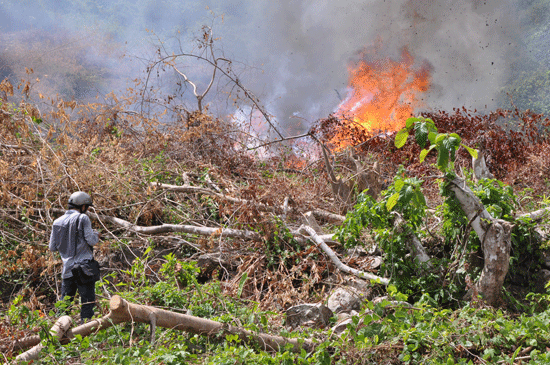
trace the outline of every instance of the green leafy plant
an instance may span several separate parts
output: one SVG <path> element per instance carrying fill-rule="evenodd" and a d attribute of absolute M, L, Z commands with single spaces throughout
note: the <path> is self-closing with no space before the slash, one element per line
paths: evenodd
<path fill-rule="evenodd" d="M 374 239 L 384 256 L 382 271 L 392 277 L 392 281 L 400 292 L 406 293 L 414 299 L 419 297 L 424 293 L 429 293 L 441 302 L 450 302 L 462 290 L 455 285 L 443 285 L 444 279 L 440 274 L 414 259 L 408 257 L 410 252 L 409 243 L 413 234 L 422 239 L 426 235 L 423 224 L 426 213 L 426 201 L 421 188 L 423 181 L 416 178 L 407 178 L 402 167 L 396 175 L 392 184 L 382 194 L 380 201 L 376 201 L 366 194 L 359 194 L 358 202 L 351 211 L 347 214 L 344 222 L 338 230 L 337 237 L 347 248 L 363 244 L 365 230 L 371 231 Z M 433 267 L 444 266 L 447 262 L 448 258 L 433 258 Z M 396 220 L 399 215 L 404 220 L 400 226 L 396 226 Z"/>
<path fill-rule="evenodd" d="M 435 149 L 438 153 L 436 166 L 442 171 L 446 172 L 454 170 L 454 161 L 456 157 L 456 151 L 461 146 L 468 150 L 472 157 L 477 158 L 477 151 L 461 143 L 461 137 L 455 133 L 439 133 L 433 120 L 429 118 L 417 117 L 407 118 L 405 127 L 396 134 L 395 141 L 395 146 L 398 148 L 404 147 L 410 132 L 414 129 L 414 135 L 417 143 L 422 149 L 419 159 L 422 163 L 431 150 Z M 425 147 L 428 142 L 430 143 L 427 149 Z"/>

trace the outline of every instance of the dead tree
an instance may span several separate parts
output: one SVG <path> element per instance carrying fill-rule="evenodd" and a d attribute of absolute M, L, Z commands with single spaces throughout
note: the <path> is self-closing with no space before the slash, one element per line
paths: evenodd
<path fill-rule="evenodd" d="M 232 87 L 242 92 L 244 98 L 248 100 L 262 115 L 267 123 L 280 139 L 285 139 L 272 119 L 272 117 L 261 104 L 258 98 L 247 88 L 244 85 L 232 68 L 233 63 L 231 60 L 216 54 L 215 39 L 212 27 L 205 25 L 202 29 L 202 37 L 197 39 L 201 52 L 186 52 L 181 47 L 175 52 L 165 48 L 165 43 L 160 39 L 158 39 L 159 46 L 157 50 L 158 58 L 147 67 L 147 75 L 144 84 L 142 96 L 149 94 L 151 88 L 150 84 L 155 69 L 162 68 L 160 69 L 171 68 L 183 79 L 183 84 L 190 84 L 193 94 L 197 101 L 197 110 L 202 113 L 205 107 L 204 102 L 205 97 L 211 90 L 215 82 L 220 76 L 228 80 Z M 200 92 L 196 82 L 190 80 L 188 73 L 182 71 L 184 66 L 177 63 L 182 60 L 193 60 L 198 61 L 210 68 L 212 73 L 208 82 L 204 89 Z M 142 106 L 146 100 L 142 99 Z M 177 109 L 184 109 L 178 105 Z M 169 98 L 175 97 L 170 94 Z"/>
<path fill-rule="evenodd" d="M 511 246 L 511 232 L 513 225 L 506 221 L 493 218 L 480 201 L 462 179 L 456 177 L 449 184 L 449 188 L 454 194 L 459 204 L 477 235 L 481 242 L 481 246 L 484 256 L 484 266 L 480 277 L 476 284 L 476 289 L 486 303 L 490 305 L 497 305 L 501 296 L 501 292 L 505 277 L 508 271 Z"/>
<path fill-rule="evenodd" d="M 340 178 L 337 178 L 334 172 L 334 170 L 328 155 L 329 151 L 321 142 L 322 151 L 324 156 L 325 161 L 325 165 L 331 186 L 333 192 L 335 197 L 344 207 L 343 212 L 347 211 L 352 205 L 352 196 L 353 188 L 352 184 L 348 181 L 344 181 Z"/>

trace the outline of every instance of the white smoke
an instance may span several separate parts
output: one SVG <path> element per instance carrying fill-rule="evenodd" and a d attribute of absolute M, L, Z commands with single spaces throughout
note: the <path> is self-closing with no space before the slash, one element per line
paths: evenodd
<path fill-rule="evenodd" d="M 54 26 L 76 33 L 86 23 L 100 39 L 110 39 L 128 54 L 142 56 L 151 49 L 152 38 L 144 29 L 150 29 L 166 40 L 179 30 L 182 46 L 191 45 L 202 24 L 214 24 L 214 33 L 222 39 L 218 42 L 227 57 L 247 65 L 241 79 L 262 101 L 287 133 L 298 133 L 312 122 L 333 112 L 346 94 L 348 64 L 363 49 L 380 42 L 380 56 L 398 59 L 402 49 L 406 46 L 418 63 L 427 62 L 432 66 L 432 89 L 425 99 L 427 107 L 447 109 L 464 106 L 471 108 L 493 108 L 500 89 L 508 80 L 514 53 L 518 54 L 519 29 L 514 0 L 316 0 L 312 1 L 226 0 L 212 0 L 197 2 L 176 2 L 164 0 L 142 0 L 82 1 L 85 7 L 75 7 L 76 2 L 44 0 L 40 9 L 34 2 L 13 0 L 0 2 L 0 32 L 17 31 L 27 27 L 49 29 Z M 223 19 L 213 18 L 212 14 L 223 15 Z M 106 65 L 114 67 L 111 59 Z M 129 80 L 137 75 L 128 75 Z"/>

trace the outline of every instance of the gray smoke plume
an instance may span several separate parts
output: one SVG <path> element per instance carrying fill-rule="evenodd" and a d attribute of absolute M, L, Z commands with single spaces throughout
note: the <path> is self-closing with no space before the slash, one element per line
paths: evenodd
<path fill-rule="evenodd" d="M 344 96 L 347 77 L 346 66 L 358 51 L 379 42 L 379 56 L 398 60 L 401 49 L 406 46 L 419 65 L 426 60 L 432 67 L 432 87 L 425 100 L 425 107 L 448 109 L 464 106 L 471 108 L 495 107 L 495 101 L 503 84 L 508 80 L 511 62 L 517 51 L 517 40 L 519 36 L 519 22 L 514 18 L 515 6 L 509 1 L 492 0 L 488 1 L 420 0 L 396 1 L 366 1 L 350 0 L 337 2 L 327 0 L 311 2 L 272 2 L 268 12 L 274 16 L 268 27 L 272 31 L 275 60 L 271 62 L 272 72 L 264 82 L 274 85 L 270 90 L 281 90 L 277 107 L 278 115 L 290 115 L 295 111 L 309 116 L 322 117 L 338 103 L 336 89 Z"/>
<path fill-rule="evenodd" d="M 13 40 L 19 32 L 30 29 L 60 32 L 94 34 L 96 46 L 86 46 L 89 51 L 82 59 L 95 65 L 106 77 L 126 73 L 128 79 L 136 78 L 136 68 L 144 65 L 124 66 L 118 59 L 119 52 L 147 59 L 155 41 L 145 29 L 153 30 L 161 39 L 168 39 L 178 32 L 183 44 L 191 44 L 203 24 L 214 24 L 214 34 L 222 38 L 218 43 L 227 57 L 247 65 L 241 79 L 262 101 L 287 133 L 297 133 L 307 128 L 310 123 L 333 112 L 347 93 L 348 66 L 363 49 L 378 44 L 379 57 L 390 57 L 398 60 L 401 50 L 406 47 L 418 64 L 430 63 L 432 72 L 432 87 L 424 99 L 424 108 L 445 109 L 465 106 L 469 108 L 494 108 L 501 88 L 509 80 L 511 67 L 520 53 L 521 31 L 517 15 L 517 0 L 338 0 L 293 1 L 245 0 L 213 0 L 197 2 L 176 2 L 164 0 L 139 0 L 83 1 L 57 0 L 29 1 L 14 0 L 0 2 L 0 27 L 3 52 L 14 45 L 6 40 L 6 35 Z M 104 93 L 120 87 L 104 82 L 97 91 Z M 223 15 L 223 19 L 213 18 L 212 14 Z M 7 70 L 14 65 L 4 65 Z"/>

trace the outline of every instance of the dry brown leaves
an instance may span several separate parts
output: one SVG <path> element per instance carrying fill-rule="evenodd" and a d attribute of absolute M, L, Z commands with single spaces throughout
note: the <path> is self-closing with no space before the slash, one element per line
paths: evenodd
<path fill-rule="evenodd" d="M 233 276 L 224 278 L 233 283 L 246 272 L 249 278 L 241 296 L 262 302 L 262 307 L 269 308 L 276 304 L 280 308 L 308 300 L 333 268 L 313 247 L 299 247 L 288 239 L 274 240 L 274 230 L 281 231 L 273 214 L 259 211 L 255 206 L 255 202 L 280 206 L 288 199 L 290 208 L 285 223 L 298 226 L 301 222 L 299 213 L 315 207 L 331 208 L 330 195 L 320 164 L 307 166 L 294 156 L 287 158 L 294 170 L 286 173 L 279 157 L 269 161 L 259 161 L 245 150 L 239 142 L 240 132 L 232 125 L 204 114 L 192 113 L 167 126 L 140 114 L 124 112 L 131 101 L 113 98 L 109 105 L 93 104 L 82 105 L 57 99 L 50 101 L 49 111 L 40 110 L 28 100 L 20 104 L 10 92 L 10 102 L 2 104 L 0 136 L 0 217 L 5 223 L 1 228 L 3 273 L 9 276 L 24 272 L 31 286 L 41 292 L 53 294 L 40 277 L 41 273 L 59 273 L 60 262 L 46 258 L 47 246 L 51 223 L 66 207 L 68 197 L 73 191 L 82 190 L 93 196 L 96 213 L 118 217 L 141 226 L 166 223 L 199 225 L 258 230 L 264 237 L 263 242 L 242 242 L 238 240 L 198 239 L 195 246 L 210 251 L 228 250 L 239 253 L 242 264 Z M 150 189 L 149 180 L 177 184 L 189 183 L 210 188 L 212 183 L 226 195 L 249 200 L 250 204 L 234 204 L 215 198 Z M 94 228 L 103 230 L 104 241 L 98 252 L 103 255 L 115 255 L 109 244 L 121 245 L 121 238 L 146 245 L 151 241 L 102 222 L 94 222 Z M 163 241 L 164 237 L 151 237 L 152 242 Z M 3 84 L 3 89 L 11 90 L 9 85 Z M 23 286 L 10 286 L 11 291 Z M 172 250 L 181 249 L 173 245 Z"/>
<path fill-rule="evenodd" d="M 547 152 L 550 145 L 550 119 L 531 111 L 509 110 L 499 110 L 485 114 L 463 108 L 457 108 L 450 112 L 441 111 L 420 113 L 425 117 L 431 118 L 435 123 L 440 133 L 458 133 L 462 138 L 462 142 L 471 147 L 485 149 L 490 171 L 499 179 L 520 189 L 528 187 L 533 188 L 535 194 L 541 196 L 550 192 L 550 184 L 547 177 Z M 412 143 L 413 137 L 409 137 L 410 141 L 402 149 L 397 149 L 394 144 L 395 132 L 389 133 L 369 134 L 355 124 L 345 119 L 339 119 L 334 116 L 330 116 L 317 122 L 311 131 L 321 140 L 327 142 L 334 141 L 336 136 L 344 144 L 352 144 L 356 153 L 365 156 L 372 156 L 381 163 L 382 167 L 387 169 L 389 177 L 393 176 L 397 166 L 404 165 L 409 176 L 420 177 L 439 175 L 438 171 L 434 166 L 436 154 L 431 153 L 424 163 L 419 163 L 420 149 L 416 143 Z M 428 179 L 424 185 L 426 195 L 430 206 L 436 206 L 441 200 L 437 185 Z M 458 172 L 471 167 L 471 158 L 466 150 L 460 148 L 455 165 Z"/>

